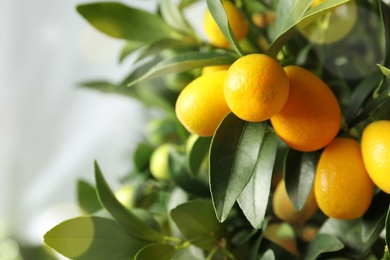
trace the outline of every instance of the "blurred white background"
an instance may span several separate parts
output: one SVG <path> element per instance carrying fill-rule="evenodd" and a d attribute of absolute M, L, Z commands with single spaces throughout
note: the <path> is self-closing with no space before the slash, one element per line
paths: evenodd
<path fill-rule="evenodd" d="M 20 242 L 27 244 L 41 244 L 43 234 L 61 221 L 80 214 L 75 206 L 76 196 L 76 182 L 79 177 L 93 182 L 93 160 L 97 160 L 108 180 L 114 183 L 132 167 L 131 156 L 136 144 L 142 136 L 144 127 L 148 120 L 149 115 L 137 101 L 119 96 L 109 95 L 78 87 L 79 82 L 98 79 L 119 80 L 129 71 L 129 64 L 118 64 L 117 59 L 123 41 L 107 37 L 90 26 L 75 10 L 76 4 L 86 1 L 72 0 L 2 0 L 0 11 L 0 194 L 0 241 L 7 235 L 11 235 Z M 153 9 L 155 1 L 122 1 L 125 3 Z"/>

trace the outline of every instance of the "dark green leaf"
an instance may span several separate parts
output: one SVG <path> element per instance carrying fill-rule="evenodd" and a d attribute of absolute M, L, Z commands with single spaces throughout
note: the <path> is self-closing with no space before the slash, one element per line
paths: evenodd
<path fill-rule="evenodd" d="M 192 175 L 196 176 L 199 171 L 201 165 L 204 161 L 207 155 L 210 148 L 211 141 L 211 137 L 201 137 L 197 136 L 196 139 L 192 145 L 192 146 L 188 152 L 188 164 Z"/>
<path fill-rule="evenodd" d="M 215 215 L 212 203 L 209 201 L 191 201 L 180 205 L 175 208 L 171 211 L 171 216 L 174 221 L 179 229 L 186 238 L 190 240 L 192 244 L 204 249 L 209 250 L 216 246 L 217 242 L 223 231 L 223 225 L 219 223 L 215 216 Z"/>
<path fill-rule="evenodd" d="M 128 235 L 114 220 L 97 217 L 79 217 L 72 219 L 66 220 L 53 228 L 44 235 L 44 242 L 61 254 L 68 258 L 82 260 L 91 260 L 89 259 L 99 260 L 114 259 L 112 260 L 132 259 L 139 249 L 145 246 L 146 243 Z"/>
<path fill-rule="evenodd" d="M 132 86 L 144 80 L 149 79 L 160 77 L 169 74 L 182 72 L 206 66 L 213 65 L 230 64 L 236 60 L 236 57 L 226 52 L 222 52 L 216 51 L 203 53 L 196 51 L 195 52 L 181 53 L 176 55 L 172 57 L 167 58 L 158 63 L 154 66 L 147 72 L 135 80 L 129 81 L 128 86 Z"/>
<path fill-rule="evenodd" d="M 103 208 L 99 201 L 96 190 L 92 185 L 87 182 L 83 180 L 79 180 L 77 184 L 77 195 L 78 203 L 80 207 L 85 214 L 91 214 Z"/>
<path fill-rule="evenodd" d="M 383 76 L 380 71 L 376 71 L 376 72 L 365 78 L 355 89 L 352 93 L 345 112 L 346 123 L 349 124 L 355 119 L 361 109 L 364 102 L 367 98 L 377 87 L 381 85 L 381 83 Z"/>
<path fill-rule="evenodd" d="M 389 203 L 390 205 L 390 195 L 381 191 L 375 194 L 373 199 L 369 208 L 363 216 L 363 228 L 362 241 L 369 241 L 373 235 L 377 234 L 378 230 L 382 230 L 384 228 L 386 215 L 388 208 Z"/>
<path fill-rule="evenodd" d="M 277 135 L 273 132 L 265 134 L 259 148 L 260 149 L 255 167 L 254 172 L 249 182 L 238 198 L 238 203 L 246 217 L 254 228 L 259 229 L 261 226 L 264 219 L 269 199 L 270 189 L 273 170 L 276 154 L 278 142 Z"/>
<path fill-rule="evenodd" d="M 124 228 L 128 234 L 138 239 L 152 242 L 156 242 L 162 240 L 162 235 L 155 230 L 149 227 L 146 223 L 141 220 L 120 203 L 110 189 L 101 172 L 99 166 L 95 161 L 95 173 L 96 185 L 98 193 L 99 198 L 102 204 L 106 209 Z"/>
<path fill-rule="evenodd" d="M 390 39 L 390 34 L 389 30 L 390 26 L 390 10 L 389 6 L 382 1 L 378 0 L 379 13 L 381 17 L 382 21 L 382 28 L 381 28 L 385 36 L 384 41 L 385 54 L 384 55 L 384 66 L 389 67 L 390 65 L 390 45 L 389 47 Z"/>
<path fill-rule="evenodd" d="M 286 185 L 286 189 L 289 196 L 293 205 L 297 210 L 301 210 L 305 204 L 308 197 L 312 189 L 317 163 L 319 157 L 318 153 L 314 152 L 308 153 L 304 153 L 290 148 L 287 153 L 284 168 L 284 177 Z"/>
<path fill-rule="evenodd" d="M 243 56 L 245 54 L 244 53 L 239 44 L 236 38 L 233 33 L 231 28 L 229 24 L 227 15 L 221 0 L 207 0 L 207 4 L 208 8 L 209 9 L 212 16 L 218 25 L 224 35 L 228 41 L 230 45 L 236 52 L 239 56 Z"/>
<path fill-rule="evenodd" d="M 390 206 L 389 206 L 386 217 L 385 226 L 385 239 L 387 247 L 388 248 L 389 248 L 390 236 L 390 216 L 389 218 L 390 212 Z"/>
<path fill-rule="evenodd" d="M 125 39 L 138 42 L 147 42 L 162 38 L 172 37 L 175 36 L 175 32 L 165 24 L 163 20 L 158 16 L 145 11 L 130 7 L 118 2 L 103 2 L 99 3 L 91 3 L 78 5 L 77 10 L 92 26 L 104 33 L 115 38 Z"/>
<path fill-rule="evenodd" d="M 308 248 L 306 254 L 304 258 L 306 260 L 313 260 L 318 259 L 318 258 L 322 253 L 339 251 L 340 250 L 344 248 L 344 244 L 336 237 L 332 235 L 328 234 L 319 234 L 309 243 Z"/>
<path fill-rule="evenodd" d="M 136 170 L 140 172 L 141 172 L 148 168 L 150 157 L 154 149 L 152 146 L 146 143 L 139 143 L 134 152 L 134 163 Z"/>
<path fill-rule="evenodd" d="M 170 173 L 176 184 L 186 191 L 193 194 L 204 197 L 210 197 L 210 192 L 206 181 L 202 181 L 199 177 L 201 176 L 191 176 L 188 170 L 187 163 L 187 158 L 185 153 L 174 149 L 170 149 L 169 159 L 169 163 Z"/>
<path fill-rule="evenodd" d="M 137 260 L 150 260 L 154 259 L 165 260 L 170 260 L 174 254 L 176 250 L 173 246 L 166 244 L 151 244 L 146 246 L 139 251 L 134 259 Z"/>
<path fill-rule="evenodd" d="M 165 22 L 171 27 L 180 32 L 187 34 L 193 34 L 193 30 L 192 29 L 178 7 L 173 0 L 161 0 L 160 3 L 160 8 L 161 14 Z"/>
<path fill-rule="evenodd" d="M 271 57 L 275 57 L 281 49 L 287 42 L 290 38 L 296 34 L 298 30 L 298 26 L 301 30 L 307 26 L 323 15 L 327 12 L 336 7 L 342 4 L 344 4 L 352 0 L 329 0 L 321 4 L 308 10 L 300 19 L 279 35 L 277 35 L 275 39 L 271 44 L 269 48 L 268 53 Z"/>
<path fill-rule="evenodd" d="M 237 199 L 248 183 L 252 176 L 256 166 L 260 151 L 260 145 L 263 139 L 265 132 L 265 123 L 250 123 L 242 120 L 231 113 L 224 118 L 213 137 L 210 152 L 210 187 L 217 218 L 222 222 L 226 219 Z"/>
<path fill-rule="evenodd" d="M 388 78 L 390 78 L 390 69 L 383 66 L 384 65 L 376 64 L 378 65 L 380 69 L 383 74 L 384 75 Z"/>
<path fill-rule="evenodd" d="M 275 22 L 274 35 L 277 36 L 281 35 L 285 31 L 296 23 L 302 17 L 309 7 L 312 1 L 313 0 L 294 0 L 290 1 L 279 1 L 278 4 L 275 16 Z"/>

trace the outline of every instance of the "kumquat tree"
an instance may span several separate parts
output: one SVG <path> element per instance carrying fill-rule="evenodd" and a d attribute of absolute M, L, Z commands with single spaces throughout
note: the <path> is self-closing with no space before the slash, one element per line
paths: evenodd
<path fill-rule="evenodd" d="M 160 111 L 162 116 L 151 120 L 147 126 L 145 137 L 136 147 L 133 158 L 133 170 L 123 179 L 117 181 L 123 186 L 118 191 L 109 186 L 96 160 L 93 184 L 80 179 L 77 184 L 80 217 L 69 219 L 55 226 L 44 235 L 44 243 L 68 259 L 91 260 L 220 259 L 390 259 L 388 245 L 390 238 L 390 78 L 390 1 L 376 0 L 159 0 L 155 12 L 145 11 L 120 2 L 95 2 L 78 5 L 75 9 L 89 24 L 108 36 L 125 40 L 126 44 L 118 55 L 120 62 L 131 57 L 132 67 L 128 75 L 119 82 L 86 79 L 82 86 L 103 92 L 123 95 L 141 102 L 146 108 Z M 191 8 L 202 3 L 205 7 L 202 17 L 197 18 L 201 32 L 188 20 Z"/>

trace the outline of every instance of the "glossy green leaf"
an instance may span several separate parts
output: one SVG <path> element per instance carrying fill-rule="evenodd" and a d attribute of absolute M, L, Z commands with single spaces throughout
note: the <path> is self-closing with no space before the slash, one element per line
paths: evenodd
<path fill-rule="evenodd" d="M 79 180 L 77 184 L 77 195 L 78 203 L 82 211 L 86 214 L 91 214 L 103 208 L 99 201 L 96 190 L 92 185 L 87 182 L 83 180 Z"/>
<path fill-rule="evenodd" d="M 381 191 L 374 195 L 373 199 L 369 208 L 363 216 L 363 220 L 362 241 L 368 241 L 377 234 L 378 230 L 382 230 L 385 226 L 385 220 L 388 209 L 388 205 L 390 204 L 390 195 Z"/>
<path fill-rule="evenodd" d="M 147 72 L 137 79 L 132 81 L 129 81 L 128 86 L 132 86 L 140 82 L 145 80 L 160 77 L 169 74 L 182 72 L 211 65 L 215 65 L 230 64 L 236 60 L 236 57 L 226 52 L 215 51 L 209 52 L 199 52 L 195 51 L 195 52 L 180 53 L 172 57 L 167 58 L 158 63 L 154 66 Z"/>
<path fill-rule="evenodd" d="M 284 178 L 286 185 L 286 189 L 289 196 L 293 205 L 297 210 L 301 210 L 305 204 L 308 197 L 312 189 L 319 154 L 315 152 L 307 153 L 300 152 L 290 148 L 287 153 L 286 156 L 284 168 Z"/>
<path fill-rule="evenodd" d="M 221 235 L 223 231 L 223 225 L 216 219 L 212 203 L 207 200 L 203 201 L 193 201 L 187 202 L 178 206 L 172 210 L 170 214 L 172 218 L 183 235 L 195 245 L 199 247 L 204 249 L 209 250 L 216 246 Z"/>
<path fill-rule="evenodd" d="M 114 259 L 112 260 L 132 259 L 140 248 L 144 247 L 146 243 L 128 235 L 121 226 L 117 224 L 114 220 L 97 217 L 80 217 L 64 221 L 47 232 L 44 236 L 44 242 L 59 253 L 71 259 L 86 260 L 94 259 L 99 260 Z"/>
<path fill-rule="evenodd" d="M 109 187 L 103 176 L 97 163 L 95 161 L 95 177 L 99 200 L 106 209 L 118 222 L 126 231 L 130 235 L 141 240 L 153 242 L 161 241 L 163 236 L 158 232 L 150 227 L 144 222 L 131 212 L 119 202 Z"/>
<path fill-rule="evenodd" d="M 275 256 L 274 252 L 270 249 L 268 249 L 262 256 L 260 259 L 261 260 L 275 260 Z"/>
<path fill-rule="evenodd" d="M 306 260 L 313 260 L 318 259 L 318 258 L 322 253 L 339 251 L 340 250 L 344 248 L 344 244 L 336 237 L 332 235 L 328 234 L 319 234 L 309 243 L 307 251 L 304 258 Z"/>
<path fill-rule="evenodd" d="M 277 7 L 275 17 L 275 22 L 274 35 L 279 36 L 289 28 L 295 24 L 299 20 L 300 20 L 310 6 L 313 0 L 292 0 L 290 1 L 279 1 Z"/>
<path fill-rule="evenodd" d="M 345 113 L 346 122 L 348 125 L 353 122 L 356 117 L 361 109 L 364 102 L 369 96 L 377 87 L 381 85 L 381 83 L 383 76 L 380 71 L 376 71 L 376 72 L 368 76 L 360 83 L 357 86 L 350 96 L 350 99 L 346 108 Z"/>
<path fill-rule="evenodd" d="M 390 69 L 385 67 L 385 66 L 378 64 L 376 65 L 378 65 L 380 69 L 383 74 L 384 75 L 388 78 L 390 78 Z"/>
<path fill-rule="evenodd" d="M 134 97 L 136 96 L 136 92 L 134 89 L 125 87 L 103 80 L 99 80 L 95 81 L 83 82 L 79 84 L 82 88 L 83 87 L 99 91 L 105 93 L 110 93 L 123 95 L 129 97 Z"/>
<path fill-rule="evenodd" d="M 385 240 L 387 247 L 388 248 L 389 248 L 390 238 L 390 204 L 386 215 L 385 224 Z"/>
<path fill-rule="evenodd" d="M 220 0 L 207 0 L 207 5 L 210 12 L 212 16 L 218 25 L 224 35 L 228 41 L 230 45 L 236 52 L 239 56 L 243 56 L 245 54 L 244 53 L 239 44 L 230 26 L 226 12 L 222 3 L 224 1 Z"/>
<path fill-rule="evenodd" d="M 160 17 L 151 13 L 122 4 L 118 2 L 102 2 L 98 3 L 91 3 L 78 5 L 77 10 L 93 27 L 110 36 L 131 41 L 142 42 L 147 42 L 162 38 L 172 37 L 175 36 L 175 32 L 170 28 L 166 24 Z"/>
<path fill-rule="evenodd" d="M 222 222 L 226 219 L 228 215 L 239 196 L 250 180 L 254 172 L 260 151 L 260 145 L 264 136 L 266 127 L 264 123 L 250 123 L 242 120 L 231 113 L 224 118 L 213 137 L 210 152 L 210 186 L 212 198 L 216 213 L 218 219 Z"/>
<path fill-rule="evenodd" d="M 259 148 L 260 149 L 253 174 L 250 180 L 238 198 L 238 203 L 244 214 L 254 228 L 258 229 L 261 228 L 266 212 L 269 199 L 272 175 L 278 143 L 278 138 L 275 132 L 265 133 L 265 134 Z"/>
<path fill-rule="evenodd" d="M 202 197 L 210 197 L 210 192 L 206 181 L 202 181 L 198 176 L 192 176 L 189 172 L 187 165 L 187 157 L 185 153 L 174 149 L 170 149 L 169 154 L 169 163 L 170 173 L 173 179 L 179 187 L 188 192 L 192 194 L 195 194 Z"/>
<path fill-rule="evenodd" d="M 163 18 L 166 23 L 171 27 L 180 32 L 187 34 L 194 34 L 192 29 L 180 10 L 177 4 L 172 0 L 161 0 L 160 3 L 160 11 Z"/>
<path fill-rule="evenodd" d="M 150 244 L 141 249 L 136 255 L 134 259 L 137 260 L 149 260 L 153 259 L 166 260 L 171 260 L 176 250 L 173 246 L 166 244 Z"/>
<path fill-rule="evenodd" d="M 150 145 L 146 143 L 139 143 L 134 152 L 134 165 L 137 171 L 141 172 L 145 170 L 148 167 L 151 154 L 153 153 L 154 148 Z"/>
<path fill-rule="evenodd" d="M 292 37 L 298 32 L 298 25 L 301 30 L 329 11 L 338 6 L 346 3 L 352 0 L 329 0 L 321 4 L 308 10 L 302 17 L 283 32 L 279 36 L 278 34 L 271 44 L 268 50 L 268 54 L 272 57 L 276 57 L 278 53 L 281 49 L 287 42 Z"/>
<path fill-rule="evenodd" d="M 362 218 L 354 220 L 340 220 L 329 218 L 323 223 L 318 233 L 324 233 L 332 235 L 336 237 L 343 243 L 345 247 L 342 251 L 342 256 L 352 259 L 359 259 L 363 258 L 371 247 L 377 240 L 379 235 L 384 228 L 376 229 L 372 236 L 368 240 L 364 240 L 363 233 L 363 222 Z"/>
<path fill-rule="evenodd" d="M 195 141 L 192 146 L 191 150 L 189 151 L 188 158 L 188 163 L 191 173 L 195 176 L 198 174 L 199 170 L 207 155 L 210 148 L 211 141 L 211 137 L 197 137 Z"/>

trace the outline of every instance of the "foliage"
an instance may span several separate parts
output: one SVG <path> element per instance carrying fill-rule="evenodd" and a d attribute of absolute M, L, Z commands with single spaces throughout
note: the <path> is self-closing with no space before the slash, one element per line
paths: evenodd
<path fill-rule="evenodd" d="M 185 11 L 198 0 L 160 0 L 156 13 L 150 13 L 116 2 L 87 3 L 77 6 L 77 11 L 94 27 L 107 35 L 127 41 L 118 57 L 120 62 L 130 56 L 134 57 L 134 69 L 120 82 L 97 81 L 85 82 L 83 86 L 104 92 L 124 95 L 138 100 L 146 106 L 161 109 L 165 116 L 151 122 L 147 137 L 134 152 L 134 168 L 123 183 L 132 186 L 135 191 L 130 204 L 123 204 L 107 184 L 97 162 L 95 164 L 95 185 L 79 180 L 78 185 L 79 204 L 85 215 L 58 224 L 43 237 L 46 244 L 65 256 L 74 259 L 323 259 L 331 258 L 363 259 L 388 259 L 390 196 L 378 190 L 368 211 L 359 219 L 346 221 L 329 218 L 320 212 L 302 226 L 292 226 L 299 254 L 293 255 L 281 245 L 263 235 L 269 223 L 281 222 L 273 213 L 270 201 L 278 178 L 284 178 L 289 196 L 297 209 L 302 208 L 310 191 L 320 151 L 310 152 L 295 151 L 280 141 L 268 121 L 257 123 L 243 121 L 231 113 L 224 118 L 212 138 L 193 136 L 179 123 L 174 114 L 175 101 L 180 91 L 193 79 L 199 76 L 201 68 L 213 65 L 230 64 L 240 57 L 250 53 L 265 53 L 275 58 L 283 65 L 299 65 L 313 72 L 329 85 L 337 97 L 343 113 L 343 122 L 338 136 L 346 136 L 360 140 L 362 131 L 368 123 L 381 119 L 390 119 L 390 50 L 390 6 L 381 0 L 329 0 L 311 8 L 312 0 L 271 1 L 267 0 L 240 0 L 232 1 L 244 14 L 250 25 L 250 31 L 247 38 L 238 42 L 231 30 L 221 0 L 207 0 L 207 6 L 232 47 L 225 49 L 216 48 L 199 37 L 186 18 Z M 314 24 L 335 10 L 352 2 L 357 5 L 357 17 L 353 29 L 342 39 L 336 42 L 319 44 L 314 42 L 303 32 L 307 26 Z M 149 159 L 154 150 L 166 143 L 171 144 L 168 159 L 171 179 L 158 181 L 150 174 Z M 327 23 L 328 27 L 319 27 L 318 30 L 336 30 L 344 25 Z"/>

